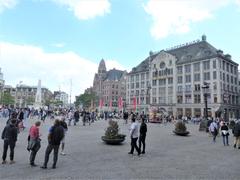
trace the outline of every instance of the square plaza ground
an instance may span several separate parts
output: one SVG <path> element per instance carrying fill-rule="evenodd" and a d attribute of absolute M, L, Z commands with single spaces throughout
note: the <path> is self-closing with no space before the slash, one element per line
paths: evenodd
<path fill-rule="evenodd" d="M 81 179 L 185 179 L 233 179 L 240 180 L 240 151 L 232 147 L 233 138 L 231 134 L 230 139 L 230 147 L 223 146 L 221 137 L 218 137 L 215 145 L 207 133 L 198 131 L 198 126 L 190 124 L 186 126 L 191 133 L 189 137 L 182 137 L 173 135 L 172 131 L 175 125 L 170 124 L 166 125 L 158 124 L 148 124 L 148 130 L 146 142 L 146 154 L 139 157 L 135 154 L 134 156 L 126 154 L 130 151 L 129 124 L 124 124 L 123 120 L 119 120 L 120 132 L 128 135 L 125 142 L 119 146 L 106 145 L 100 140 L 107 125 L 107 121 L 102 120 L 94 123 L 90 126 L 83 127 L 81 123 L 76 126 L 70 126 L 66 138 L 66 156 L 59 156 L 56 170 L 51 169 L 43 170 L 38 167 L 31 168 L 28 161 L 30 152 L 26 151 L 28 130 L 20 133 L 15 150 L 15 159 L 16 163 L 12 165 L 0 165 L 0 179 Z M 42 138 L 42 146 L 36 158 L 36 164 L 42 165 L 44 158 L 44 154 L 47 144 L 47 132 L 53 121 L 48 120 L 41 126 Z M 0 118 L 0 125 L 1 133 L 5 124 L 5 120 Z M 2 156 L 3 140 L 0 143 L 0 152 Z M 52 154 L 51 154 L 48 167 L 52 166 Z M 29 127 L 35 120 L 31 120 L 28 125 Z"/>

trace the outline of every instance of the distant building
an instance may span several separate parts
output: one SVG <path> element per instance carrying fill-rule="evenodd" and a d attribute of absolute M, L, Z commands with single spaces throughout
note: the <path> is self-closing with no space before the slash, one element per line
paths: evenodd
<path fill-rule="evenodd" d="M 174 115 L 175 117 L 184 116 L 195 117 L 204 116 L 204 94 L 207 93 L 208 109 L 208 115 L 212 117 L 222 117 L 226 119 L 235 118 L 239 118 L 240 115 L 239 110 L 239 85 L 238 64 L 232 60 L 230 54 L 223 54 L 223 51 L 217 49 L 207 42 L 205 34 L 204 36 L 203 34 L 201 42 L 200 40 L 189 43 L 166 50 L 162 50 L 155 53 L 151 52 L 147 58 L 130 72 L 127 76 L 127 87 L 126 94 L 127 106 L 129 110 L 133 110 L 133 98 L 137 99 L 137 111 L 141 112 L 142 111 L 149 112 L 150 109 L 155 109 L 160 113 L 166 115 Z M 205 91 L 202 87 L 205 83 L 209 83 L 209 88 Z"/>
<path fill-rule="evenodd" d="M 52 96 L 54 96 L 54 100 L 58 101 L 62 101 L 63 105 L 63 106 L 67 106 L 68 104 L 68 97 L 69 97 L 67 93 L 62 91 L 54 91 L 54 95 Z"/>
<path fill-rule="evenodd" d="M 93 92 L 95 92 L 98 99 L 97 106 L 102 102 L 104 110 L 121 110 L 117 108 L 120 100 L 120 98 L 123 102 L 125 99 L 125 95 L 126 91 L 125 86 L 126 88 L 126 76 L 127 72 L 115 69 L 115 68 L 108 71 L 107 71 L 105 63 L 106 62 L 102 59 L 99 65 L 98 69 L 98 73 L 95 74 L 93 85 Z M 109 108 L 113 107 L 112 108 L 112 109 Z"/>
<path fill-rule="evenodd" d="M 29 105 L 34 105 L 36 95 L 37 91 L 37 86 L 31 86 L 20 84 L 16 86 L 16 88 L 13 87 L 8 85 L 5 85 L 3 89 L 4 92 L 8 92 L 14 97 L 15 101 L 15 105 L 21 107 L 25 107 Z M 51 91 L 44 87 L 43 86 L 41 90 L 42 96 L 42 104 L 44 105 L 50 100 L 53 98 L 53 95 Z"/>
<path fill-rule="evenodd" d="M 89 87 L 91 88 L 87 88 L 84 92 L 86 94 L 90 94 L 94 93 L 93 88 L 94 87 Z"/>

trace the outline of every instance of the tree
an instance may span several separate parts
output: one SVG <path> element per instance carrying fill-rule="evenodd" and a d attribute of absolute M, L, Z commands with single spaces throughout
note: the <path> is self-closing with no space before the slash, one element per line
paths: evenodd
<path fill-rule="evenodd" d="M 27 98 L 25 103 L 27 104 L 25 105 L 33 105 L 35 100 L 34 99 L 33 97 L 29 97 Z"/>
<path fill-rule="evenodd" d="M 75 105 L 78 106 L 82 104 L 84 108 L 89 108 L 91 105 L 92 100 L 94 102 L 96 100 L 96 96 L 95 93 L 83 93 L 85 94 L 81 94 L 81 95 L 76 97 Z"/>
<path fill-rule="evenodd" d="M 1 97 L 1 103 L 4 105 L 14 105 L 15 101 L 14 97 L 8 92 L 4 92 Z"/>

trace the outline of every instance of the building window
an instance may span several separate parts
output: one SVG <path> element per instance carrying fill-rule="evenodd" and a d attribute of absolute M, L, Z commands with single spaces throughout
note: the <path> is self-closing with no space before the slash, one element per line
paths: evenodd
<path fill-rule="evenodd" d="M 213 89 L 216 90 L 217 90 L 217 83 L 215 81 L 213 84 Z"/>
<path fill-rule="evenodd" d="M 164 96 L 165 98 L 166 92 L 166 88 L 164 87 L 160 87 L 159 90 L 159 96 Z"/>
<path fill-rule="evenodd" d="M 156 97 L 155 96 L 154 98 L 153 96 L 152 101 L 155 105 L 157 101 Z"/>
<path fill-rule="evenodd" d="M 205 70 L 209 70 L 210 68 L 210 61 L 204 61 L 203 64 L 203 69 Z"/>
<path fill-rule="evenodd" d="M 200 80 L 200 74 L 198 73 L 199 74 L 194 74 L 194 80 L 195 82 L 199 82 Z"/>
<path fill-rule="evenodd" d="M 186 75 L 185 77 L 185 81 L 186 83 L 190 83 L 191 81 L 191 75 Z"/>
<path fill-rule="evenodd" d="M 213 73 L 213 79 L 217 79 L 217 74 L 215 70 Z"/>
<path fill-rule="evenodd" d="M 191 73 L 191 65 L 190 64 L 188 65 L 183 66 L 185 67 L 185 73 Z"/>
<path fill-rule="evenodd" d="M 141 83 L 141 88 L 144 88 L 145 86 L 145 82 L 143 80 Z"/>
<path fill-rule="evenodd" d="M 168 95 L 172 95 L 173 93 L 173 87 L 168 87 Z"/>
<path fill-rule="evenodd" d="M 204 72 L 204 80 L 210 80 L 210 72 L 206 72 L 205 74 Z"/>
<path fill-rule="evenodd" d="M 156 86 L 157 84 L 157 80 L 153 80 L 152 82 L 152 86 Z"/>
<path fill-rule="evenodd" d="M 225 73 L 223 73 L 223 81 L 225 81 Z"/>
<path fill-rule="evenodd" d="M 136 88 L 139 88 L 139 82 L 136 83 Z"/>
<path fill-rule="evenodd" d="M 159 79 L 159 85 L 166 85 L 166 79 Z"/>
<path fill-rule="evenodd" d="M 216 69 L 216 60 L 213 60 L 213 69 Z"/>
<path fill-rule="evenodd" d="M 182 76 L 178 76 L 178 84 L 180 84 L 184 81 L 183 80 Z"/>
<path fill-rule="evenodd" d="M 214 103 L 217 103 L 217 94 L 214 94 Z"/>
<path fill-rule="evenodd" d="M 183 96 L 177 96 L 177 103 L 182 104 L 183 102 Z"/>
<path fill-rule="evenodd" d="M 152 95 L 156 95 L 156 88 L 153 88 L 152 91 Z"/>
<path fill-rule="evenodd" d="M 182 74 L 183 70 L 182 66 L 178 66 L 177 69 L 177 74 Z"/>
<path fill-rule="evenodd" d="M 168 78 L 168 84 L 173 84 L 173 78 Z"/>
<path fill-rule="evenodd" d="M 141 80 L 144 80 L 145 76 L 146 75 L 142 73 L 141 76 Z"/>
<path fill-rule="evenodd" d="M 195 95 L 194 96 L 194 103 L 201 103 L 201 95 L 199 94 Z"/>
<path fill-rule="evenodd" d="M 132 74 L 131 76 L 131 82 L 135 81 L 134 80 L 134 76 Z"/>
<path fill-rule="evenodd" d="M 227 62 L 226 67 L 227 72 L 229 72 L 229 64 Z"/>
<path fill-rule="evenodd" d="M 131 83 L 131 89 L 134 89 L 134 83 Z"/>
<path fill-rule="evenodd" d="M 227 73 L 227 81 L 229 84 L 229 75 Z"/>
<path fill-rule="evenodd" d="M 185 103 L 192 103 L 191 95 L 185 95 Z"/>
<path fill-rule="evenodd" d="M 222 67 L 224 71 L 225 69 L 225 61 L 223 61 L 223 66 Z"/>
<path fill-rule="evenodd" d="M 191 85 L 186 85 L 185 88 L 185 92 L 191 92 Z"/>
<path fill-rule="evenodd" d="M 182 91 L 182 86 L 178 86 L 177 91 L 177 92 L 181 93 Z"/>
<path fill-rule="evenodd" d="M 201 89 L 200 84 L 195 84 L 194 87 L 195 92 L 196 91 L 200 91 Z"/>
<path fill-rule="evenodd" d="M 198 62 L 199 63 L 194 63 L 194 72 L 199 71 L 200 71 L 200 63 Z"/>

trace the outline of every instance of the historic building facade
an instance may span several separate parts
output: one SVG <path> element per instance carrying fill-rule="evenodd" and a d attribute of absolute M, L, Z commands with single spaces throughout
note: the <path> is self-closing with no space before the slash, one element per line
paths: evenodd
<path fill-rule="evenodd" d="M 202 40 L 195 41 L 187 44 L 175 47 L 171 49 L 165 50 L 155 53 L 150 53 L 149 57 L 138 66 L 131 71 L 127 76 L 127 87 L 126 96 L 128 109 L 132 109 L 132 100 L 134 96 L 139 100 L 138 111 L 146 111 L 154 108 L 163 114 L 178 116 L 204 116 L 204 95 L 206 94 L 208 105 L 208 115 L 214 117 L 219 116 L 227 118 L 235 118 L 239 117 L 239 87 L 238 64 L 232 60 L 230 54 L 224 54 L 222 50 L 217 49 L 207 42 L 206 36 L 202 36 Z M 202 88 L 205 83 L 209 84 L 209 89 Z M 149 95 L 150 102 L 146 101 Z M 145 75 L 150 79 L 144 79 Z"/>
<path fill-rule="evenodd" d="M 97 103 L 97 107 L 98 105 L 102 106 L 102 109 L 109 110 L 111 110 L 108 108 L 112 108 L 112 110 L 119 110 L 118 107 L 119 100 L 122 99 L 124 102 L 126 90 L 126 71 L 116 70 L 118 69 L 112 69 L 108 71 L 107 71 L 105 63 L 106 62 L 102 59 L 100 62 L 98 69 L 98 73 L 95 74 L 94 79 L 93 85 L 92 89 L 95 93 L 98 99 Z"/>
<path fill-rule="evenodd" d="M 29 86 L 21 84 L 20 84 L 15 87 L 9 86 L 10 85 L 5 85 L 3 90 L 4 92 L 8 92 L 14 97 L 15 101 L 15 105 L 21 107 L 25 107 L 29 105 L 34 105 L 35 100 L 37 91 L 37 86 Z M 51 91 L 48 89 L 44 87 L 42 87 L 41 90 L 42 96 L 41 94 L 42 99 L 42 103 L 44 104 L 48 101 L 53 99 L 53 95 Z"/>

